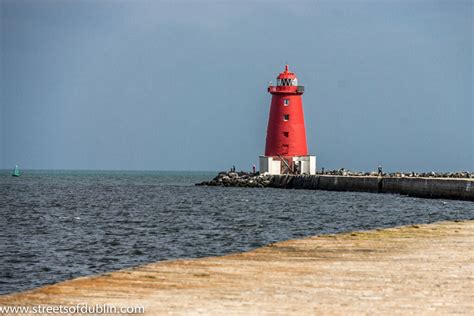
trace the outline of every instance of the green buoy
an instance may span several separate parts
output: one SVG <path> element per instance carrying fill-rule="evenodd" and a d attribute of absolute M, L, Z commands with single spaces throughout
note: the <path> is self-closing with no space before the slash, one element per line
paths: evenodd
<path fill-rule="evenodd" d="M 19 165 L 15 165 L 15 167 L 12 173 L 12 176 L 17 177 L 21 176 L 20 175 L 20 170 L 18 166 Z"/>

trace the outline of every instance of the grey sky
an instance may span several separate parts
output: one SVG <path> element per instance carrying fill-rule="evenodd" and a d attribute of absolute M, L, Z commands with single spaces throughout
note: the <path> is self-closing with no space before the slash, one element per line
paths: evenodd
<path fill-rule="evenodd" d="M 283 68 L 286 60 L 307 89 L 303 97 L 309 150 L 318 156 L 318 168 L 348 168 L 354 170 L 374 170 L 380 163 L 388 170 L 423 171 L 474 170 L 472 66 L 472 1 L 261 1 L 257 2 L 191 1 L 0 1 L 0 90 L 0 167 L 9 168 L 18 163 L 24 168 L 69 169 L 219 170 L 235 164 L 238 169 L 249 169 L 263 151 L 270 100 L 266 87 Z"/>

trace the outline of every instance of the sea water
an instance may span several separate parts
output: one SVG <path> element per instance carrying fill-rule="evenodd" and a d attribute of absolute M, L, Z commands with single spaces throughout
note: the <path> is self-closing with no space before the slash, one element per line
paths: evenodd
<path fill-rule="evenodd" d="M 11 171 L 0 171 L 0 294 L 16 292 L 81 276 L 95 274 L 167 259 L 213 256 L 249 250 L 274 242 L 319 234 L 343 232 L 447 220 L 474 219 L 474 203 L 466 201 L 434 200 L 384 194 L 273 189 L 209 187 L 198 187 L 193 184 L 213 178 L 216 172 L 128 172 L 68 171 L 26 171 L 19 178 L 11 177 Z"/>

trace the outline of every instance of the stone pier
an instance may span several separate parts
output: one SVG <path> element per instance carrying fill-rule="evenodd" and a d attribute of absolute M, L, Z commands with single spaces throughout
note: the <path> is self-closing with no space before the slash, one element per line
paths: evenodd
<path fill-rule="evenodd" d="M 228 173 L 222 172 L 212 180 L 197 184 L 197 185 L 220 186 L 249 187 L 266 187 L 288 189 L 324 190 L 333 191 L 346 191 L 399 194 L 403 195 L 426 198 L 458 199 L 463 200 L 474 201 L 474 178 L 434 177 L 404 177 L 384 176 L 334 175 L 330 174 L 306 175 L 262 175 L 246 173 Z"/>

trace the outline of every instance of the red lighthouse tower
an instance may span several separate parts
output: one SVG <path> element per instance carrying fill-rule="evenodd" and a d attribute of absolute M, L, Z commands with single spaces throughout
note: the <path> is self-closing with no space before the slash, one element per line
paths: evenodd
<path fill-rule="evenodd" d="M 289 71 L 287 64 L 285 70 L 278 75 L 277 80 L 277 86 L 268 86 L 268 91 L 272 96 L 266 139 L 265 156 L 260 156 L 260 172 L 264 173 L 275 174 L 287 173 L 296 174 L 314 174 L 316 169 L 316 156 L 308 156 L 302 99 L 302 95 L 304 92 L 304 86 L 299 86 L 297 77 L 294 73 Z"/>

